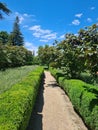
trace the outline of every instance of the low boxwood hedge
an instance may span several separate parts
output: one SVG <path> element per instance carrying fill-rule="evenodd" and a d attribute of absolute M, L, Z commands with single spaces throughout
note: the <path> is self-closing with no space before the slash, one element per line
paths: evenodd
<path fill-rule="evenodd" d="M 68 80 L 63 77 L 58 77 L 57 74 L 58 76 L 58 71 L 55 69 L 50 69 L 50 70 L 52 74 L 57 80 L 60 86 L 65 90 L 69 97 L 74 107 L 78 113 L 79 113 L 90 130 L 98 130 L 98 89 L 97 87 L 86 83 L 80 80 L 72 79 Z"/>
<path fill-rule="evenodd" d="M 37 67 L 34 71 L 29 73 L 30 74 L 19 83 L 13 86 L 12 87 L 12 88 L 5 92 L 0 95 L 0 130 L 25 130 L 27 126 L 35 101 L 38 91 L 39 85 L 40 87 L 40 83 L 42 76 L 43 72 L 43 68 L 41 67 Z"/>

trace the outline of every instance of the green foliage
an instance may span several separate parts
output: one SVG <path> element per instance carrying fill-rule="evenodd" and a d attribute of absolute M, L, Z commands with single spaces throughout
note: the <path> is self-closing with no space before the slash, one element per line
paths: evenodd
<path fill-rule="evenodd" d="M 0 95 L 0 130 L 25 130 L 27 126 L 31 113 L 33 107 L 35 102 L 36 97 L 38 92 L 38 88 L 39 88 L 42 75 L 43 71 L 43 68 L 39 67 L 35 70 L 29 73 L 27 77 L 23 78 L 21 82 L 13 86 L 12 87 L 12 88 L 5 92 Z"/>
<path fill-rule="evenodd" d="M 5 47 L 6 46 L 4 46 L 0 44 L 0 69 L 5 69 L 6 67 L 6 63 L 8 62 L 7 59 L 7 51 Z"/>
<path fill-rule="evenodd" d="M 75 79 L 68 80 L 64 78 L 66 77 L 58 77 L 58 82 L 60 85 L 67 93 L 73 105 L 76 110 L 81 116 L 85 122 L 88 127 L 92 130 L 98 130 L 98 89 L 97 87 L 86 83 L 80 80 L 73 80 Z M 57 78 L 58 72 L 56 69 L 55 71 L 51 69 L 52 74 Z"/>
<path fill-rule="evenodd" d="M 33 56 L 32 52 L 23 47 L 24 43 L 23 37 L 21 31 L 20 33 L 19 21 L 19 17 L 17 16 L 14 23 L 13 30 L 11 33 L 11 34 L 6 33 L 8 32 L 2 31 L 0 33 L 0 70 L 5 70 L 6 68 L 13 67 L 17 67 L 25 65 L 32 65 L 33 63 L 32 64 L 33 60 Z M 10 9 L 9 11 L 4 4 L 0 2 L 0 10 L 1 10 L 8 14 L 10 13 Z M 0 13 L 0 17 L 2 17 L 1 11 Z"/>
<path fill-rule="evenodd" d="M 38 53 L 39 63 L 42 65 L 47 65 L 49 68 L 49 64 L 54 60 L 55 56 L 54 52 L 55 54 L 55 48 L 51 46 L 51 47 L 47 45 L 43 46 L 45 47 L 40 46 L 38 49 Z"/>
<path fill-rule="evenodd" d="M 19 67 L 11 69 L 8 69 L 4 71 L 0 71 L 0 94 L 3 93 L 3 92 L 8 90 L 9 89 L 15 84 L 19 82 L 25 77 L 26 77 L 27 74 L 31 71 L 36 69 L 36 66 L 22 66 L 24 67 Z"/>
<path fill-rule="evenodd" d="M 29 51 L 25 48 L 21 46 L 11 46 L 5 45 L 7 46 L 1 45 L 0 46 L 0 69 L 4 70 L 5 69 L 9 67 L 17 67 L 25 65 L 31 65 L 33 61 L 33 57 L 32 52 Z"/>
<path fill-rule="evenodd" d="M 41 62 L 41 64 L 46 65 L 53 67 L 62 69 L 62 71 L 68 76 L 66 77 L 72 78 L 76 78 L 76 79 L 80 77 L 80 74 L 86 71 L 89 71 L 91 75 L 92 75 L 95 79 L 97 75 L 96 74 L 98 70 L 98 25 L 96 24 L 95 24 L 91 26 L 84 29 L 85 30 L 81 29 L 78 33 L 78 35 L 70 34 L 66 34 L 65 36 L 65 40 L 59 42 L 57 41 L 56 40 L 53 46 L 47 46 L 47 45 L 44 47 L 40 47 L 38 51 L 38 55 Z"/>
<path fill-rule="evenodd" d="M 92 120 L 91 125 L 93 129 L 93 124 L 95 124 L 94 128 L 95 126 L 95 130 L 98 130 L 98 106 L 96 104 L 95 107 L 94 107 L 91 115 L 92 119 L 90 120 Z"/>
<path fill-rule="evenodd" d="M 52 75 L 56 78 L 56 76 L 58 72 L 58 70 L 54 68 L 50 67 L 49 69 Z"/>
<path fill-rule="evenodd" d="M 90 74 L 89 72 L 84 72 L 83 74 L 82 72 L 79 78 L 80 79 L 87 83 L 92 84 L 93 82 L 93 78 Z"/>
<path fill-rule="evenodd" d="M 86 67 L 95 78 L 96 74 L 97 70 L 98 72 L 98 65 L 97 61 L 98 57 L 98 25 L 95 24 L 91 26 L 86 28 L 86 30 L 80 30 L 79 35 L 79 36 L 81 39 L 83 43 L 82 48 L 82 54 L 83 52 L 85 59 L 86 57 L 86 63 L 85 61 Z"/>
<path fill-rule="evenodd" d="M 9 34 L 5 31 L 1 31 L 0 34 L 0 44 L 6 45 L 8 42 Z"/>
<path fill-rule="evenodd" d="M 67 34 L 66 38 L 67 39 L 63 41 L 57 45 L 57 48 L 59 52 L 60 50 L 61 54 L 58 58 L 61 58 L 59 59 L 61 62 L 61 67 L 66 74 L 70 77 L 72 78 L 76 78 L 79 77 L 80 73 L 83 71 L 84 71 L 85 68 L 84 63 L 85 59 L 81 57 L 81 48 L 76 44 L 80 44 L 76 42 L 78 42 L 78 38 L 72 34 L 68 35 L 70 34 Z"/>
<path fill-rule="evenodd" d="M 3 13 L 4 13 L 8 15 L 11 13 L 10 9 L 8 9 L 6 5 L 4 3 L 0 2 L 0 19 L 3 19 Z"/>
<path fill-rule="evenodd" d="M 39 60 L 38 56 L 33 56 L 33 64 L 35 65 L 39 65 Z"/>
<path fill-rule="evenodd" d="M 15 46 L 23 46 L 24 44 L 24 42 L 22 34 L 20 30 L 19 23 L 19 17 L 17 16 L 14 23 L 13 30 L 10 35 L 9 38 L 9 44 Z"/>
<path fill-rule="evenodd" d="M 33 64 L 33 60 L 34 56 L 33 56 L 32 52 L 26 49 L 25 50 L 25 57 L 26 65 L 32 65 Z"/>

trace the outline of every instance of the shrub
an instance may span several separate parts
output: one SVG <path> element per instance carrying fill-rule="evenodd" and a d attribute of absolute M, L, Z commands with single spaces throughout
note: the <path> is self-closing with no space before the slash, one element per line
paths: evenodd
<path fill-rule="evenodd" d="M 29 51 L 25 48 L 21 46 L 12 46 L 4 45 L 0 44 L 0 69 L 4 69 L 3 70 L 9 67 L 19 67 L 25 65 L 31 65 L 33 61 L 33 56 L 31 51 Z"/>
<path fill-rule="evenodd" d="M 7 62 L 7 51 L 3 45 L 1 43 L 0 45 L 0 69 L 3 70 L 6 68 Z"/>
<path fill-rule="evenodd" d="M 80 80 L 73 79 L 69 80 L 68 80 L 63 77 L 58 77 L 58 82 L 62 88 L 66 91 L 73 105 L 76 110 L 81 116 L 84 120 L 84 121 L 88 127 L 92 130 L 98 130 L 98 89 L 97 87 L 86 83 Z M 55 71 L 51 69 L 52 74 L 57 78 L 57 70 L 55 70 Z"/>
<path fill-rule="evenodd" d="M 43 71 L 43 68 L 39 67 L 38 67 L 32 72 L 30 72 L 28 76 L 24 78 L 21 82 L 13 86 L 12 87 L 12 88 L 5 92 L 0 95 L 0 130 L 25 130 L 27 126 L 31 113 L 33 107 L 35 102 L 36 97 L 38 92 L 38 88 L 39 88 L 42 75 Z"/>

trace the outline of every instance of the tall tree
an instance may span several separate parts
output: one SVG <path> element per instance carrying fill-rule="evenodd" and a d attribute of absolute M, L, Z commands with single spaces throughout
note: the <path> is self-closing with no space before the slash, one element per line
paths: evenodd
<path fill-rule="evenodd" d="M 13 30 L 10 35 L 9 40 L 9 44 L 13 45 L 14 46 L 23 46 L 24 44 L 24 39 L 22 34 L 20 30 L 19 21 L 19 17 L 17 16 L 14 23 Z"/>
<path fill-rule="evenodd" d="M 8 15 L 10 14 L 8 13 L 12 13 L 11 12 L 4 3 L 0 2 L 0 19 L 4 18 L 3 17 L 3 12 Z"/>
<path fill-rule="evenodd" d="M 93 77 L 96 77 L 97 76 L 96 73 L 98 70 L 98 25 L 96 24 L 91 25 L 93 26 L 86 27 L 85 31 L 84 29 L 81 29 L 79 32 L 79 36 L 81 40 L 83 43 L 82 49 L 82 53 L 84 56 L 86 60 L 86 63 L 85 63 L 88 70 L 90 71 L 91 75 L 93 75 Z"/>

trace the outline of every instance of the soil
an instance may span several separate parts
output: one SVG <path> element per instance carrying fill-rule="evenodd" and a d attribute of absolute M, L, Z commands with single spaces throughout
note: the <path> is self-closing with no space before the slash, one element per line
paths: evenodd
<path fill-rule="evenodd" d="M 31 117 L 27 130 L 88 130 L 88 129 L 83 122 L 81 118 L 78 114 L 74 111 L 73 106 L 70 100 L 63 90 L 58 86 L 56 81 L 53 76 L 51 76 L 50 72 L 46 71 L 45 72 L 45 76 L 43 84 L 40 89 L 40 93 L 38 95 L 37 101 L 35 107 L 31 116 Z"/>

